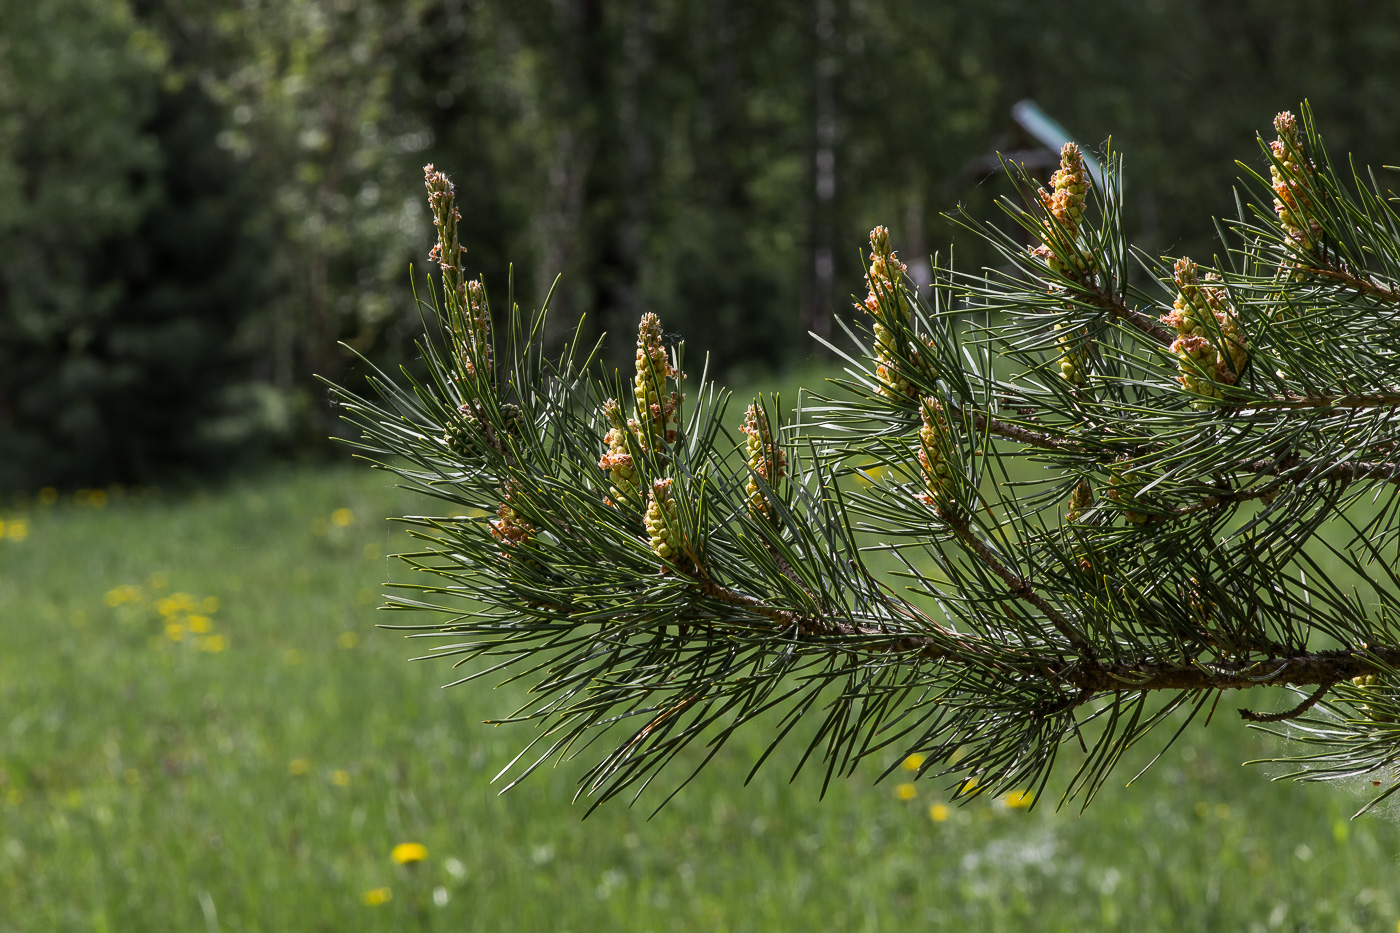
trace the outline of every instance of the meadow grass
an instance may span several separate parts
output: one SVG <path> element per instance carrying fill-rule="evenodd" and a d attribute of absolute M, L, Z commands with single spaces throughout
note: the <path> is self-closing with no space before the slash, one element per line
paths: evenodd
<path fill-rule="evenodd" d="M 202 494 L 79 496 L 2 513 L 12 534 L 0 537 L 0 930 L 753 930 L 1394 930 L 1400 920 L 1396 826 L 1390 814 L 1347 820 L 1362 799 L 1349 789 L 1276 783 L 1239 762 L 1278 751 L 1274 741 L 1243 729 L 1227 696 L 1209 729 L 1195 728 L 1136 784 L 1123 786 L 1154 748 L 1133 755 L 1087 812 L 988 799 L 946 809 L 947 786 L 924 780 L 908 787 L 904 770 L 875 785 L 876 766 L 834 783 L 820 800 L 820 768 L 788 782 L 803 745 L 783 748 L 746 788 L 741 782 L 770 736 L 760 727 L 738 735 L 698 778 L 651 820 L 652 809 L 686 773 L 684 761 L 634 808 L 614 801 L 581 822 L 586 803 L 572 804 L 577 768 L 544 769 L 502 797 L 490 780 L 534 734 L 529 727 L 481 724 L 516 708 L 524 688 L 480 682 L 439 690 L 457 675 L 443 662 L 409 662 L 423 647 L 375 624 L 405 619 L 375 612 L 383 582 L 406 575 L 387 555 L 411 544 L 386 517 L 434 508 L 394 488 L 387 475 L 359 466 L 272 471 Z M 426 847 L 423 861 L 396 865 L 390 852 L 405 841 Z"/>

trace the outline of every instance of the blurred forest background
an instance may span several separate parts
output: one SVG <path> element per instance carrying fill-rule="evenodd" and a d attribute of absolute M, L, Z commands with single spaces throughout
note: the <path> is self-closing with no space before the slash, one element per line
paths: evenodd
<path fill-rule="evenodd" d="M 383 366 L 411 365 L 419 323 L 408 266 L 423 276 L 431 232 L 420 168 L 432 161 L 457 181 L 469 270 L 483 271 L 500 314 L 512 262 L 519 303 L 533 308 L 561 272 L 554 325 L 624 335 L 607 352 L 627 358 L 636 316 L 652 309 L 734 381 L 798 364 L 861 285 L 860 247 L 870 226 L 885 222 L 915 274 L 928 275 L 918 260 L 954 239 L 945 213 L 959 206 L 987 218 L 1010 186 L 976 168 L 995 152 L 1019 148 L 1009 110 L 1031 98 L 1089 148 L 1125 152 L 1129 225 L 1145 250 L 1206 258 L 1218 251 L 1210 218 L 1234 213 L 1235 158 L 1262 169 L 1256 138 L 1277 111 L 1310 99 L 1331 149 L 1372 165 L 1400 162 L 1400 6 L 1379 0 L 1080 0 L 1074 3 L 1010 0 L 187 0 L 0 0 L 0 490 L 145 482 L 321 449 L 333 426 L 315 373 L 340 381 L 356 375 L 342 340 Z M 964 236 L 956 258 L 965 269 L 989 260 Z"/>

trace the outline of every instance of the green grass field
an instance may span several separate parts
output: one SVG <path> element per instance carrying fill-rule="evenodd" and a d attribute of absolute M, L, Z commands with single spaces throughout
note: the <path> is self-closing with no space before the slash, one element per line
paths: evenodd
<path fill-rule="evenodd" d="M 609 803 L 584 822 L 569 767 L 542 772 L 502 797 L 490 780 L 533 735 L 528 726 L 483 726 L 480 721 L 512 711 L 522 692 L 481 682 L 439 690 L 455 673 L 443 663 L 409 662 L 423 647 L 376 627 L 381 582 L 404 575 L 387 556 L 407 541 L 385 517 L 426 508 L 365 467 L 273 471 L 200 495 L 87 495 L 0 512 L 0 913 L 0 931 L 287 930 L 1132 930 L 1395 930 L 1400 922 L 1400 836 L 1391 813 L 1347 821 L 1362 799 L 1353 790 L 1277 783 L 1239 762 L 1276 749 L 1241 726 L 1227 697 L 1209 730 L 1193 727 L 1165 759 L 1129 788 L 1127 767 L 1085 813 L 985 799 L 949 811 L 935 782 L 872 784 L 875 767 L 820 796 L 818 771 L 787 781 L 802 746 L 788 747 L 745 788 L 741 781 L 769 736 L 760 729 L 735 743 L 652 820 L 665 787 L 632 808 Z M 422 862 L 397 865 L 390 852 L 405 841 L 426 847 Z"/>

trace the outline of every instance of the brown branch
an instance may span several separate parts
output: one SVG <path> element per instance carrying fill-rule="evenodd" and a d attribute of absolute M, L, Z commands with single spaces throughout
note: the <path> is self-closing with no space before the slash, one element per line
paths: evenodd
<path fill-rule="evenodd" d="M 1044 449 L 1053 450 L 1075 450 L 1082 449 L 1083 445 L 1077 441 L 1043 432 L 1038 432 L 1022 426 L 996 419 L 979 411 L 972 411 L 974 424 L 978 431 L 986 430 L 999 436 Z"/>
<path fill-rule="evenodd" d="M 1032 605 L 1087 659 L 1092 660 L 1094 656 L 1093 647 L 1086 637 L 1055 608 L 1043 599 L 1028 583 L 999 560 L 973 533 L 965 518 L 940 509 L 940 513 L 961 543 L 983 563 L 1006 583 L 1012 595 Z"/>
<path fill-rule="evenodd" d="M 925 614 L 889 594 L 888 601 L 892 608 L 904 615 L 918 619 L 925 629 L 935 632 L 935 636 L 892 633 L 882 626 L 853 624 L 823 615 L 801 613 L 777 608 L 757 598 L 734 590 L 715 582 L 706 575 L 697 572 L 692 578 L 702 594 L 729 605 L 750 610 L 786 630 L 795 630 L 804 636 L 826 640 L 844 638 L 859 639 L 860 643 L 844 646 L 842 650 L 889 654 L 916 655 L 919 661 L 978 660 L 1005 668 L 1011 674 L 1015 666 L 1006 662 L 1006 646 L 990 644 L 976 637 L 947 629 Z"/>
<path fill-rule="evenodd" d="M 1362 278 L 1344 270 L 1330 269 L 1324 269 L 1305 266 L 1299 270 L 1306 273 L 1340 282 L 1350 288 L 1363 294 L 1378 298 L 1392 304 L 1400 304 L 1400 294 L 1393 290 L 1377 284 L 1367 278 Z"/>
<path fill-rule="evenodd" d="M 1206 497 L 1193 504 L 1172 509 L 1166 518 L 1178 518 L 1220 507 L 1264 498 L 1279 491 L 1284 482 L 1282 478 L 1262 485 Z"/>
<path fill-rule="evenodd" d="M 1318 479 L 1334 479 L 1346 483 L 1359 479 L 1379 479 L 1391 482 L 1400 482 L 1400 464 L 1379 462 L 1348 462 L 1311 466 L 1306 464 L 1299 466 L 1289 462 L 1281 463 L 1276 459 L 1262 459 L 1239 464 L 1240 469 L 1259 474 L 1272 475 L 1291 482 L 1299 482 Z"/>
<path fill-rule="evenodd" d="M 1321 700 L 1332 687 L 1335 682 L 1325 682 L 1319 686 L 1317 690 L 1297 705 L 1289 710 L 1273 714 L 1261 714 L 1242 708 L 1238 709 L 1241 718 L 1249 722 L 1262 723 L 1280 722 L 1297 718 L 1305 713 Z"/>
<path fill-rule="evenodd" d="M 1355 409 L 1386 408 L 1400 406 L 1400 393 L 1389 393 L 1357 394 L 1311 396 L 1283 396 L 1241 403 L 1237 406 L 1243 410 L 1275 409 L 1280 410 L 1291 410 L 1333 408 Z"/>
<path fill-rule="evenodd" d="M 795 629 L 805 635 L 817 637 L 857 637 L 875 633 L 855 625 L 828 618 L 778 608 L 759 599 L 730 589 L 715 582 L 706 575 L 697 574 L 694 579 L 703 595 L 733 606 L 744 608 L 754 612 L 784 629 Z"/>
<path fill-rule="evenodd" d="M 785 578 L 799 588 L 814 603 L 819 601 L 795 572 L 791 565 L 765 535 L 763 540 L 764 546 Z"/>
<path fill-rule="evenodd" d="M 1018 651 L 1009 645 L 950 630 L 889 594 L 890 604 L 911 616 L 917 615 L 934 634 L 900 634 L 880 625 L 864 625 L 827 616 L 791 611 L 717 583 L 700 567 L 688 573 L 701 595 L 753 612 L 779 627 L 844 651 L 902 655 L 918 661 L 950 662 L 964 666 L 990 663 L 1014 676 L 1039 678 L 1077 691 L 1070 705 L 1080 705 L 1096 696 L 1165 690 L 1182 691 L 1249 689 L 1260 686 L 1293 687 L 1313 686 L 1319 688 L 1299 706 L 1279 714 L 1260 714 L 1241 709 L 1241 716 L 1253 722 L 1275 722 L 1300 716 L 1317 703 L 1337 683 L 1365 675 L 1386 673 L 1400 666 L 1400 647 L 1384 646 L 1309 652 L 1267 642 L 1268 657 L 1203 662 L 1194 658 L 1177 661 L 1105 661 L 1098 659 L 1093 645 L 1075 625 L 1000 560 L 973 533 L 966 519 L 940 512 L 955 536 L 980 562 L 1005 582 L 1011 595 L 1034 606 L 1078 651 L 1077 657 Z"/>
<path fill-rule="evenodd" d="M 1149 663 L 1141 664 L 1102 664 L 1094 668 L 1066 665 L 1064 683 L 1096 693 L 1117 693 L 1156 690 L 1212 690 L 1245 689 L 1261 686 L 1313 686 L 1330 685 L 1365 674 L 1384 673 L 1400 664 L 1400 647 L 1371 647 L 1364 655 L 1347 650 L 1304 652 L 1277 659 L 1215 663 L 1210 665 Z"/>
<path fill-rule="evenodd" d="M 1278 482 L 1203 499 L 1198 503 L 1173 510 L 1172 516 L 1182 516 L 1226 505 L 1258 499 L 1278 490 L 1283 481 L 1296 483 L 1319 479 L 1333 479 L 1346 483 L 1360 479 L 1378 479 L 1393 483 L 1400 482 L 1400 464 L 1380 461 L 1350 461 L 1318 466 L 1299 466 L 1294 457 L 1283 461 L 1272 458 L 1241 462 L 1236 468 L 1245 472 L 1278 477 Z M 972 416 L 975 429 L 1042 449 L 1056 451 L 1081 451 L 1085 448 L 1081 442 L 1028 428 L 994 418 L 980 411 L 973 411 Z M 1318 403 L 1311 406 L 1299 404 L 1277 407 L 1324 407 L 1320 399 L 1311 399 Z M 1379 399 L 1383 396 L 1351 396 L 1352 401 L 1367 398 Z M 1400 395 L 1396 395 L 1393 403 L 1400 406 Z"/>
<path fill-rule="evenodd" d="M 1115 318 L 1128 324 L 1140 332 L 1152 338 L 1162 345 L 1170 345 L 1176 338 L 1174 331 L 1168 329 L 1157 322 L 1150 316 L 1117 302 L 1110 300 L 1109 311 Z"/>
<path fill-rule="evenodd" d="M 1008 656 L 1008 646 L 940 628 L 938 637 L 904 635 L 887 640 L 844 645 L 841 650 L 908 655 L 920 661 L 960 661 L 997 659 L 998 665 L 1028 677 L 1042 678 L 1080 692 L 1079 704 L 1099 695 L 1154 691 L 1241 690 L 1264 686 L 1329 688 L 1337 683 L 1364 675 L 1383 674 L 1400 667 L 1400 647 L 1368 646 L 1363 652 L 1346 649 L 1282 654 L 1262 659 L 1229 660 L 1208 663 L 1191 660 L 1178 662 L 1128 661 L 1084 663 L 1084 659 L 1026 655 L 1019 660 Z M 889 632 L 876 628 L 777 610 L 756 599 L 710 582 L 701 585 L 703 593 L 728 604 L 752 609 L 786 627 L 794 627 L 805 636 L 823 638 L 889 636 Z M 1323 688 L 1309 707 L 1326 694 Z"/>
<path fill-rule="evenodd" d="M 1174 330 L 1165 327 L 1152 316 L 1130 307 L 1116 296 L 1101 289 L 1091 275 L 1083 277 L 1077 274 L 1070 277 L 1075 285 L 1075 290 L 1086 303 L 1104 310 L 1113 318 L 1123 322 L 1162 345 L 1168 345 L 1176 339 L 1177 335 Z"/>
<path fill-rule="evenodd" d="M 1193 659 L 1178 661 L 1104 661 L 1096 659 L 1086 641 L 1082 656 L 1066 657 L 1011 651 L 1009 645 L 945 629 L 932 619 L 922 618 L 937 635 L 897 635 L 882 628 L 782 610 L 708 580 L 695 579 L 702 594 L 733 606 L 749 609 L 779 625 L 810 638 L 833 639 L 850 638 L 859 640 L 847 645 L 830 645 L 843 651 L 901 655 L 917 661 L 950 662 L 967 666 L 980 662 L 993 664 L 1011 677 L 1038 678 L 1074 691 L 1065 701 L 1065 706 L 1080 706 L 1098 696 L 1144 693 L 1150 691 L 1244 690 L 1259 687 L 1317 687 L 1303 703 L 1279 714 L 1261 714 L 1241 709 L 1242 718 L 1256 722 L 1275 722 L 1298 717 L 1318 703 L 1335 684 L 1365 675 L 1386 674 L 1400 666 L 1400 647 L 1368 646 L 1359 651 L 1347 649 L 1290 653 L 1286 646 L 1269 643 L 1270 657 L 1203 662 Z M 1016 596 L 1034 604 L 1073 642 L 1084 639 L 1063 617 L 988 553 L 988 566 L 1001 572 Z"/>

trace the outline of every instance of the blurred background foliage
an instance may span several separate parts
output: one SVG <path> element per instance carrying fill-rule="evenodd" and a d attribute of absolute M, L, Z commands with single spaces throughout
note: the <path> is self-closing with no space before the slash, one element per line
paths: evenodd
<path fill-rule="evenodd" d="M 916 276 L 953 238 L 947 210 L 989 216 L 1008 183 L 973 168 L 992 153 L 1018 148 L 1009 108 L 1030 97 L 1088 147 L 1126 153 L 1129 224 L 1146 250 L 1206 258 L 1218 250 L 1210 218 L 1233 213 L 1234 160 L 1265 164 L 1253 140 L 1277 111 L 1310 99 L 1331 148 L 1369 165 L 1400 161 L 1400 95 L 1393 63 L 1400 52 L 1400 8 L 1374 0 L 1082 0 L 1078 2 L 842 0 L 183 0 L 0 0 L 0 490 L 148 481 L 318 450 L 333 427 L 314 373 L 345 383 L 354 362 L 341 340 L 383 365 L 411 364 L 418 329 L 408 264 L 424 274 L 431 227 L 423 202 L 421 164 L 432 161 L 457 181 L 469 269 L 482 271 L 501 311 L 511 262 L 519 302 L 536 306 L 561 272 L 554 327 L 625 335 L 607 348 L 610 360 L 625 360 L 638 314 L 652 309 L 732 380 L 748 381 L 801 362 L 862 285 L 859 249 L 870 226 L 885 222 Z M 972 267 L 991 259 L 964 236 L 957 262 Z"/>

